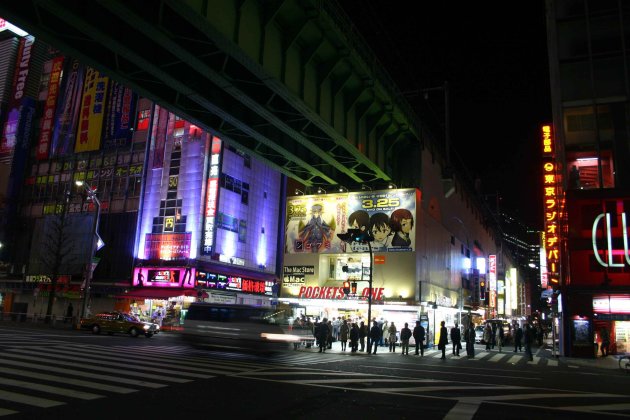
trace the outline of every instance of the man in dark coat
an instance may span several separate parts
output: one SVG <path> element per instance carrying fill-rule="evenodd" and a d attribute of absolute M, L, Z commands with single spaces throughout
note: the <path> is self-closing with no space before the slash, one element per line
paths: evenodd
<path fill-rule="evenodd" d="M 367 327 L 363 321 L 361 321 L 359 329 L 359 333 L 360 351 L 363 352 L 365 351 L 365 339 L 367 335 L 368 331 L 367 332 Z"/>
<path fill-rule="evenodd" d="M 442 352 L 441 360 L 445 360 L 446 359 L 445 354 L 446 346 L 448 343 L 448 332 L 446 327 L 445 326 L 445 321 L 441 321 L 440 334 L 438 343 L 438 347 Z"/>
<path fill-rule="evenodd" d="M 522 345 L 523 331 L 521 327 L 517 325 L 515 325 L 515 329 L 514 348 L 514 352 L 522 351 Z"/>
<path fill-rule="evenodd" d="M 328 325 L 327 318 L 325 318 L 316 326 L 315 336 L 318 342 L 319 352 L 325 352 L 327 346 L 327 342 L 329 333 L 329 329 Z"/>
<path fill-rule="evenodd" d="M 465 334 L 466 340 L 466 345 L 467 357 L 470 358 L 474 358 L 475 349 L 474 344 L 475 344 L 476 336 L 475 327 L 472 321 L 469 325 L 467 330 Z"/>
<path fill-rule="evenodd" d="M 373 325 L 369 332 L 368 349 L 368 354 L 372 348 L 372 354 L 377 354 L 377 350 L 379 341 L 381 337 L 382 331 L 379 326 L 377 321 L 373 321 Z"/>
<path fill-rule="evenodd" d="M 419 350 L 422 357 L 424 353 L 424 345 L 423 343 L 425 339 L 425 328 L 421 325 L 420 321 L 416 321 L 416 325 L 413 331 L 413 335 L 415 342 L 415 355 L 419 355 Z"/>
<path fill-rule="evenodd" d="M 455 326 L 451 329 L 450 333 L 450 337 L 453 345 L 453 355 L 459 356 L 459 351 L 461 348 L 461 333 L 457 323 L 455 323 Z"/>
<path fill-rule="evenodd" d="M 350 332 L 349 336 L 350 338 L 351 352 L 356 352 L 358 348 L 359 333 L 359 329 L 356 323 L 352 323 L 352 327 L 350 328 Z"/>

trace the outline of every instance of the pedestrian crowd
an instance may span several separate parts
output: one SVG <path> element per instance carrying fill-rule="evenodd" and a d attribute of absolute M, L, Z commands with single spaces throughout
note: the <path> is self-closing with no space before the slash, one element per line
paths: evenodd
<path fill-rule="evenodd" d="M 412 347 L 413 355 L 423 356 L 429 334 L 418 319 L 412 329 L 407 322 L 399 331 L 396 323 L 373 319 L 371 326 L 366 325 L 364 321 L 352 320 L 341 317 L 330 320 L 326 318 L 317 319 L 313 323 L 310 318 L 303 316 L 294 319 L 292 328 L 295 332 L 301 330 L 313 335 L 318 352 L 324 353 L 332 347 L 332 342 L 340 341 L 341 351 L 377 353 L 379 347 L 385 347 L 392 353 L 396 353 L 397 344 L 403 356 L 409 355 L 411 337 L 415 343 Z M 529 361 L 533 360 L 532 344 L 542 345 L 542 338 L 545 334 L 542 328 L 526 321 L 522 327 L 516 322 L 507 326 L 508 330 L 494 322 L 485 322 L 482 339 L 487 351 L 497 349 L 500 353 L 512 340 L 515 352 L 524 352 Z M 448 331 L 445 321 L 441 321 L 437 343 L 438 349 L 442 352 L 441 359 L 445 361 L 449 343 L 452 347 L 451 356 L 460 357 L 460 351 L 465 350 L 468 358 L 475 358 L 476 331 L 474 322 L 460 328 L 457 322 Z M 296 343 L 295 348 L 300 345 Z"/>

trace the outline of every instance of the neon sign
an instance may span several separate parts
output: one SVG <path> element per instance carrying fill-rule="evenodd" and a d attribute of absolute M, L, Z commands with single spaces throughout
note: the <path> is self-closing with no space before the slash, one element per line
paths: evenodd
<path fill-rule="evenodd" d="M 559 221 L 561 213 L 560 208 L 560 187 L 555 160 L 555 146 L 550 125 L 543 125 L 542 130 L 543 168 L 543 191 L 544 213 L 544 240 L 543 245 L 546 251 L 547 273 L 541 273 L 541 278 L 545 278 L 552 283 L 559 283 L 559 265 L 560 257 L 559 252 L 560 248 L 559 225 Z"/>
<path fill-rule="evenodd" d="M 218 204 L 219 178 L 220 172 L 219 168 L 220 164 L 221 140 L 218 137 L 213 137 L 211 146 L 210 165 L 207 184 L 205 215 L 203 241 L 201 254 L 206 255 L 212 255 L 215 230 L 216 211 Z"/>
<path fill-rule="evenodd" d="M 603 267 L 624 267 L 624 262 L 614 262 L 613 259 L 614 255 L 619 255 L 623 254 L 626 263 L 630 266 L 630 259 L 628 241 L 627 220 L 625 212 L 621 214 L 621 220 L 623 236 L 623 243 L 624 247 L 623 251 L 619 250 L 613 250 L 612 244 L 611 225 L 611 217 L 610 213 L 603 213 L 598 215 L 593 222 L 592 231 L 592 245 L 596 261 Z M 607 251 L 603 251 L 607 254 L 607 261 L 604 261 L 601 257 L 597 242 L 597 233 L 599 222 L 605 218 L 606 224 L 605 228 L 606 236 Z"/>

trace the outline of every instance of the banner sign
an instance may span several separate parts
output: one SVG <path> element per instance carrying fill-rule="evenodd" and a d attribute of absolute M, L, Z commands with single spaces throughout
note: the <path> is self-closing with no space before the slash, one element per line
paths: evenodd
<path fill-rule="evenodd" d="M 64 67 L 63 75 L 61 83 L 60 96 L 61 101 L 57 104 L 57 111 L 55 117 L 55 126 L 53 131 L 50 156 L 64 156 L 70 153 L 70 145 L 74 145 L 76 131 L 79 115 L 79 110 L 83 85 L 84 69 L 77 60 L 69 60 Z"/>
<path fill-rule="evenodd" d="M 416 210 L 417 190 L 413 189 L 390 190 L 335 194 L 288 197 L 287 202 L 287 221 L 285 229 L 285 253 L 291 254 L 304 253 L 328 253 L 369 252 L 368 244 L 348 244 L 340 240 L 337 235 L 353 228 L 371 231 L 375 239 L 371 244 L 373 252 L 415 251 L 415 229 L 414 225 Z"/>
<path fill-rule="evenodd" d="M 118 147 L 125 147 L 129 145 L 133 134 L 132 125 L 137 103 L 137 95 L 129 88 L 115 81 L 111 81 L 109 97 L 107 104 L 107 113 L 105 121 L 105 127 L 103 139 L 103 148 L 108 149 Z"/>
<path fill-rule="evenodd" d="M 147 233 L 145 237 L 145 259 L 152 260 L 171 260 L 186 259 L 190 257 L 191 238 L 192 234 L 190 232 L 186 233 Z"/>
<path fill-rule="evenodd" d="M 54 123 L 54 115 L 58 97 L 59 97 L 59 88 L 64 59 L 64 56 L 53 58 L 51 71 L 49 76 L 47 94 L 41 120 L 39 140 L 36 152 L 36 160 L 42 160 L 47 159 L 49 155 L 52 131 Z"/>
<path fill-rule="evenodd" d="M 313 287 L 301 286 L 297 298 L 316 299 L 328 299 L 335 300 L 344 299 L 348 297 L 343 291 L 343 287 L 319 287 L 315 286 Z M 384 288 L 372 288 L 372 301 L 382 301 L 384 296 Z M 362 298 L 367 299 L 369 292 L 369 288 L 365 287 L 362 291 L 360 295 Z"/>
<path fill-rule="evenodd" d="M 102 75 L 99 71 L 89 67 L 86 72 L 80 115 L 75 152 L 82 152 L 99 150 L 100 146 L 105 108 L 104 105 L 107 93 L 108 77 Z"/>
<path fill-rule="evenodd" d="M 22 104 L 25 92 L 27 79 L 29 74 L 30 67 L 31 51 L 35 39 L 32 35 L 28 35 L 20 40 L 17 54 L 16 63 L 13 80 L 11 96 L 9 97 L 7 118 L 3 128 L 2 135 L 0 142 L 0 156 L 9 156 L 12 154 L 17 142 L 17 134 Z"/>

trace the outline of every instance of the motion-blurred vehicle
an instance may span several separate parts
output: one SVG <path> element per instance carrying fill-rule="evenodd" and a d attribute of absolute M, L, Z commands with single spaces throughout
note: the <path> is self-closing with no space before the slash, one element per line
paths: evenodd
<path fill-rule="evenodd" d="M 105 312 L 99 313 L 91 317 L 81 319 L 80 324 L 81 329 L 92 331 L 93 334 L 100 334 L 102 331 L 110 335 L 115 333 L 128 334 L 134 338 L 142 334 L 148 338 L 160 332 L 160 328 L 158 324 L 142 321 L 133 315 L 127 313 L 114 311 L 115 312 Z"/>
<path fill-rule="evenodd" d="M 288 319 L 285 323 L 284 313 L 275 309 L 248 305 L 224 304 L 196 302 L 190 305 L 185 318 L 181 335 L 184 341 L 196 347 L 213 347 L 239 351 L 270 352 L 289 349 L 293 344 L 301 342 L 303 338 L 313 339 L 311 332 L 305 338 L 296 331 L 289 332 Z"/>

